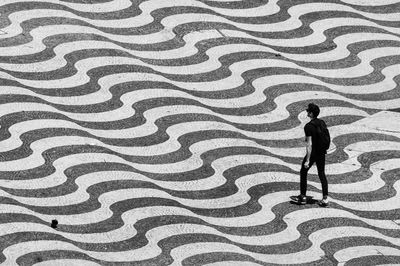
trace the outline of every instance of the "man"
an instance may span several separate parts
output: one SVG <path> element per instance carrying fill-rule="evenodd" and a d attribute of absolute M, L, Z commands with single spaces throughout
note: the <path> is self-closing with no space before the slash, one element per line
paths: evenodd
<path fill-rule="evenodd" d="M 306 145 L 306 155 L 303 160 L 300 172 L 300 196 L 292 196 L 291 199 L 297 203 L 302 205 L 306 204 L 307 176 L 308 171 L 313 164 L 316 163 L 319 178 L 322 185 L 322 191 L 323 197 L 321 201 L 319 201 L 319 206 L 326 207 L 328 204 L 328 185 L 325 173 L 325 161 L 326 147 L 323 147 L 321 137 L 321 128 L 327 127 L 324 121 L 317 118 L 320 112 L 320 110 L 318 106 L 310 102 L 307 109 L 307 115 L 311 120 L 306 124 L 304 128 Z"/>

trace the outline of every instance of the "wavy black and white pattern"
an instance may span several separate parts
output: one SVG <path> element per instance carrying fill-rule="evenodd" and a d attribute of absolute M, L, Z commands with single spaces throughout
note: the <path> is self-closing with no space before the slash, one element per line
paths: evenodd
<path fill-rule="evenodd" d="M 263 0 L 1 0 L 0 5 L 0 211 L 0 264 L 5 265 L 274 265 L 280 264 L 329 265 L 367 265 L 400 264 L 400 130 L 384 111 L 400 109 L 400 2 L 396 0 Z M 329 125 L 333 140 L 332 148 L 327 157 L 327 171 L 330 188 L 331 203 L 329 209 L 313 204 L 298 206 L 289 203 L 289 196 L 298 194 L 300 163 L 304 154 L 303 127 L 307 120 L 304 109 L 311 100 L 321 106 L 321 116 Z M 319 198 L 322 192 L 315 168 L 311 168 L 309 178 L 309 195 Z M 383 130 L 369 126 L 372 121 L 385 121 L 395 130 Z M 59 222 L 57 229 L 49 226 L 54 218 Z"/>

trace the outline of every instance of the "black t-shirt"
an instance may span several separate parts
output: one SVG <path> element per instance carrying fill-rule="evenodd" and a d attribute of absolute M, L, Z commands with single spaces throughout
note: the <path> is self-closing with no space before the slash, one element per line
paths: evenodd
<path fill-rule="evenodd" d="M 325 123 L 321 120 L 316 118 L 309 122 L 304 126 L 304 130 L 305 134 L 306 137 L 311 136 L 312 142 L 312 151 L 311 155 L 324 154 L 325 154 L 325 150 L 321 148 L 320 142 L 316 125 L 318 125 L 321 123 Z"/>

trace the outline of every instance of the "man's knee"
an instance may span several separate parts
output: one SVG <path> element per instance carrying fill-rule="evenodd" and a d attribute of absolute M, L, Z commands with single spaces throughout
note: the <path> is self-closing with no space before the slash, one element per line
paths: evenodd
<path fill-rule="evenodd" d="M 322 171 L 318 171 L 318 175 L 321 180 L 322 180 L 326 179 L 326 175 L 324 170 L 320 170 Z"/>
<path fill-rule="evenodd" d="M 300 169 L 300 173 L 303 174 L 307 174 L 308 170 L 308 168 L 307 170 L 304 166 Z"/>

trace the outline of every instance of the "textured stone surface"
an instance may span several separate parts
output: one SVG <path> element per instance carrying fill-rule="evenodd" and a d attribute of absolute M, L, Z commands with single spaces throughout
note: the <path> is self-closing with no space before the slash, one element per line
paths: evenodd
<path fill-rule="evenodd" d="M 400 4 L 394 0 L 369 1 L 359 0 L 240 1 L 160 0 L 43 0 L 35 1 L 3 0 L 0 5 L 0 264 L 5 265 L 337 265 L 400 264 L 399 176 L 400 172 L 399 18 Z M 331 133 L 332 143 L 326 159 L 330 196 L 329 208 L 320 208 L 317 203 L 321 196 L 321 187 L 315 166 L 308 172 L 308 204 L 301 206 L 291 203 L 289 197 L 298 194 L 300 164 L 305 153 L 303 126 L 308 121 L 305 110 L 310 101 L 318 104 Z"/>

